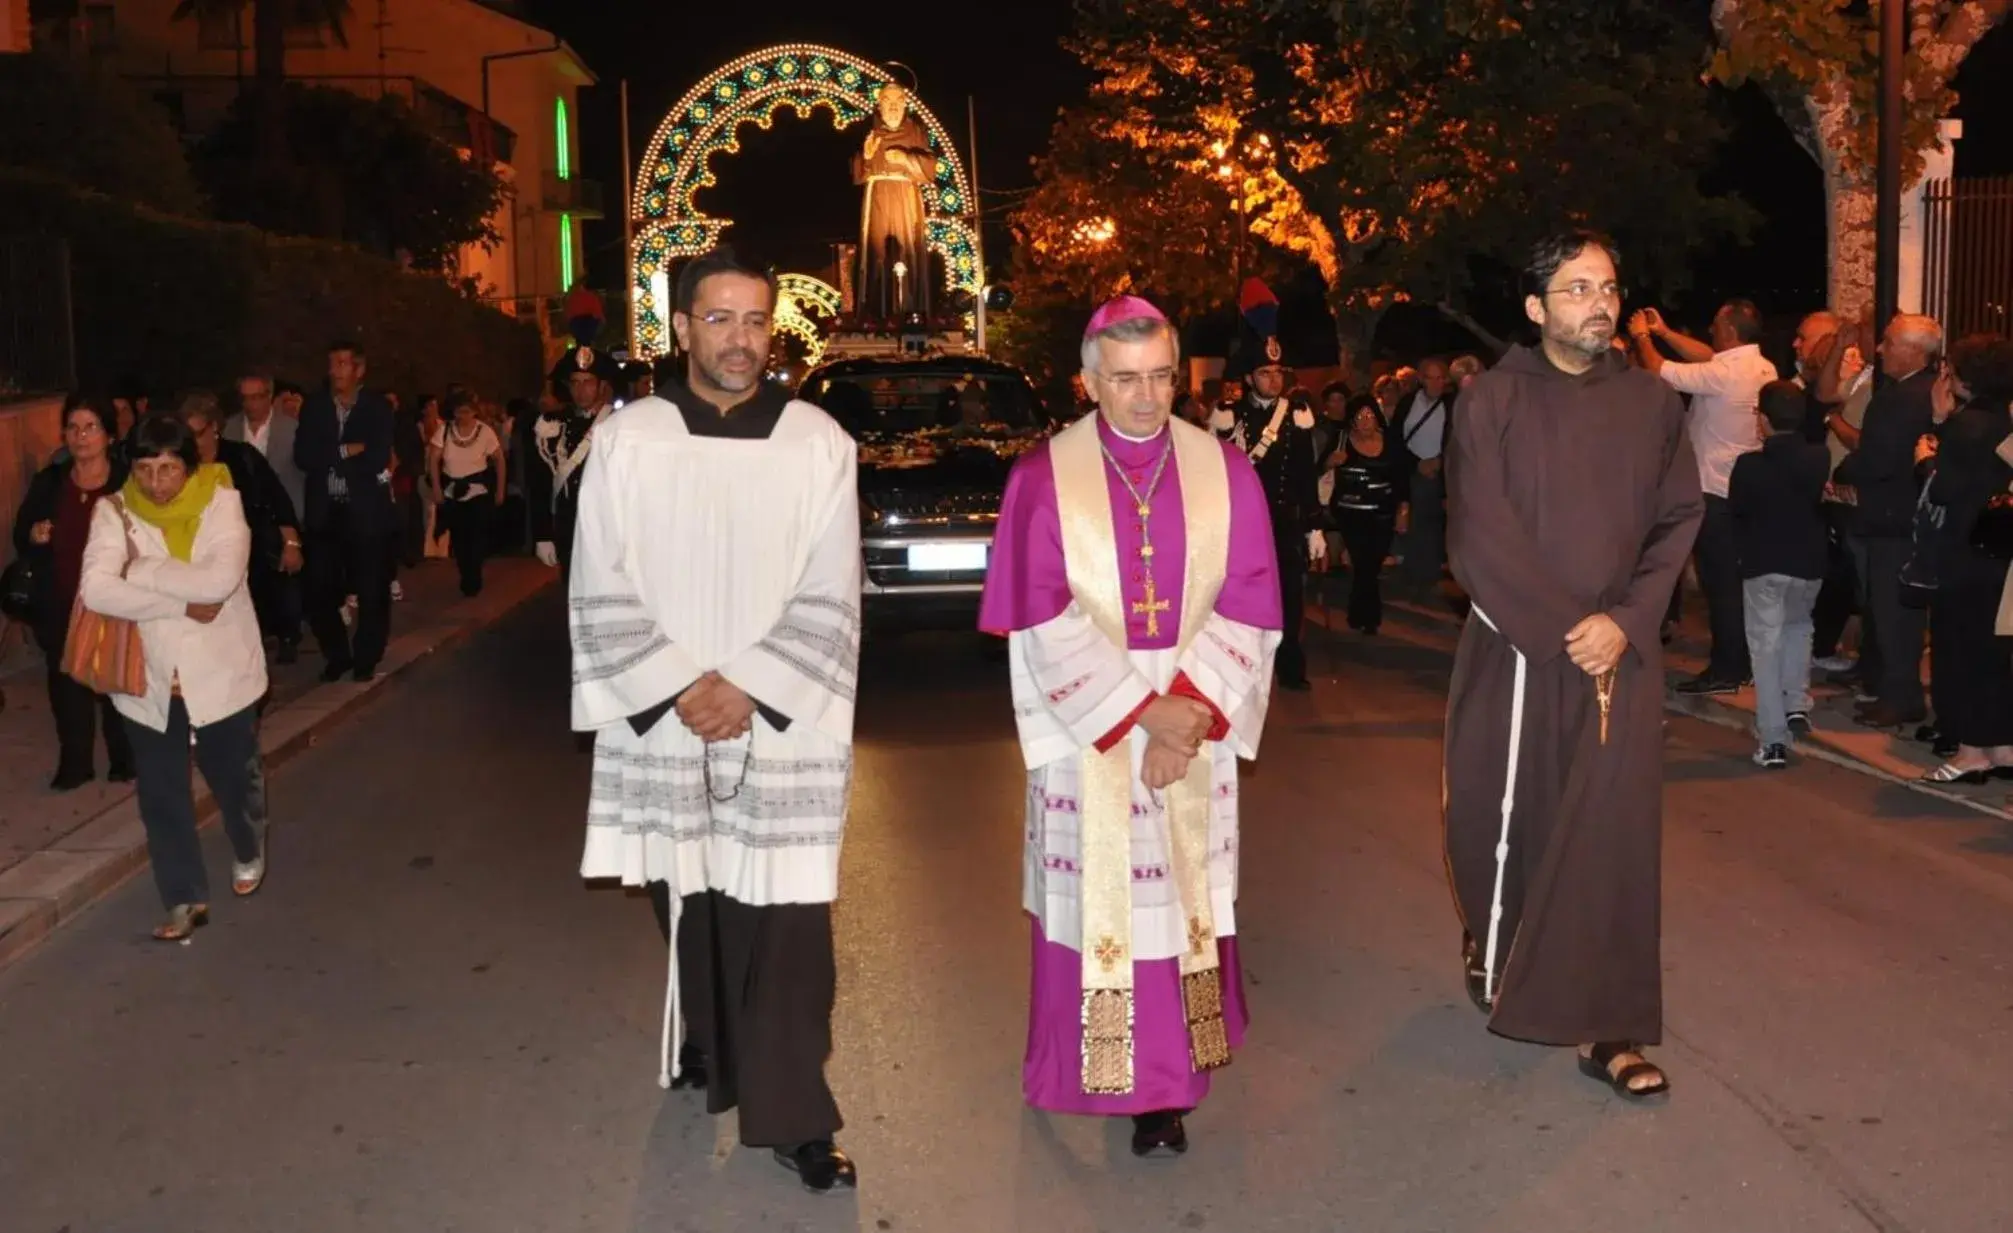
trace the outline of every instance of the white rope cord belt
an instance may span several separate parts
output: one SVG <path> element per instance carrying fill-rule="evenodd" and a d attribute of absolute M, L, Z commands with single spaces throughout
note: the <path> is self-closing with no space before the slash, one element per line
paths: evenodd
<path fill-rule="evenodd" d="M 1525 655 L 1511 643 L 1515 659 L 1507 763 L 1501 806 L 1501 826 L 1495 853 L 1496 866 L 1485 952 L 1485 998 L 1492 1003 L 1495 995 L 1496 961 L 1503 908 L 1503 895 L 1521 743 L 1528 667 Z M 1491 630 L 1509 640 L 1480 606 L 1471 604 L 1471 612 Z"/>

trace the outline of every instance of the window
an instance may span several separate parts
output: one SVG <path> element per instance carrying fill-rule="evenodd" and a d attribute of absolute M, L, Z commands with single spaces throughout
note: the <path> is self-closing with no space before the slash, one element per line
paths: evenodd
<path fill-rule="evenodd" d="M 1037 432 L 1047 424 L 1047 412 L 1023 375 L 946 368 L 903 368 L 854 372 L 826 376 L 806 391 L 805 397 L 825 409 L 857 440 L 874 441 L 914 434 L 948 433 L 954 436 L 1020 436 Z"/>
<path fill-rule="evenodd" d="M 200 49 L 208 51 L 234 51 L 244 49 L 242 24 L 243 20 L 242 10 L 228 13 L 212 8 L 198 10 L 198 40 Z"/>

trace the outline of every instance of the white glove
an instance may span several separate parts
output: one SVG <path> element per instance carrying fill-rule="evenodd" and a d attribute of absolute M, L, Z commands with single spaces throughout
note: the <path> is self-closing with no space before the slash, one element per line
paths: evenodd
<path fill-rule="evenodd" d="M 558 564 L 558 558 L 553 541 L 538 541 L 535 547 L 535 555 L 540 564 L 550 568 L 556 568 Z"/>
<path fill-rule="evenodd" d="M 1326 559 L 1327 551 L 1327 543 L 1325 533 L 1319 530 L 1308 532 L 1308 541 L 1310 560 L 1321 561 Z"/>

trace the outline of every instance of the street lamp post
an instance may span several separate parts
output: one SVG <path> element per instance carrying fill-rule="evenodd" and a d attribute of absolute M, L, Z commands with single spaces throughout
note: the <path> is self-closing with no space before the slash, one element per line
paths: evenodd
<path fill-rule="evenodd" d="M 1236 200 L 1238 229 L 1233 250 L 1234 296 L 1240 292 L 1245 277 L 1244 270 L 1245 243 L 1249 232 L 1249 211 L 1248 196 L 1253 186 L 1251 181 L 1254 174 L 1271 155 L 1271 142 L 1268 135 L 1260 133 L 1249 138 L 1238 152 L 1232 153 L 1227 142 L 1218 142 L 1213 151 L 1220 160 L 1217 170 L 1218 176 L 1231 184 Z"/>

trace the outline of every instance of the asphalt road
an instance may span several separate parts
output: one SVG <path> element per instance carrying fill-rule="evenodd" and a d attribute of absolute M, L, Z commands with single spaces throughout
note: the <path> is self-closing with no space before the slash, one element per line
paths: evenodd
<path fill-rule="evenodd" d="M 137 880 L 0 977 L 0 1228 L 9 1233 L 315 1233 L 340 1231 L 909 1230 L 918 1233 L 1358 1230 L 1379 1233 L 1703 1233 L 2000 1232 L 2013 1225 L 2013 1104 L 2003 1079 L 2013 1061 L 2013 828 L 1824 764 L 1762 778 L 1737 735 L 1679 720 L 1670 729 L 1665 908 L 1670 1104 L 1626 1107 L 1576 1072 L 1569 1054 L 1491 1038 L 1462 996 L 1436 831 L 1445 656 L 1398 638 L 1315 658 L 1332 678 L 1275 705 L 1262 763 L 1247 783 L 1241 928 L 1255 1022 L 1248 1046 L 1189 1125 L 1195 1148 L 1180 1162 L 1134 1161 L 1121 1126 L 1028 1113 L 1018 1099 L 1028 931 L 1018 912 L 1020 780 L 1002 669 L 969 640 L 906 639 L 874 647 L 865 673 L 856 794 L 839 913 L 840 996 L 832 1074 L 864 1182 L 857 1196 L 815 1198 L 654 1076 L 664 961 L 645 900 L 576 878 L 587 763 L 567 738 L 558 606 L 547 600 L 405 678 L 323 744 L 276 773 L 274 875 L 258 899 L 222 905 L 191 947 L 163 947 L 142 937 L 158 912 L 149 882 Z"/>

